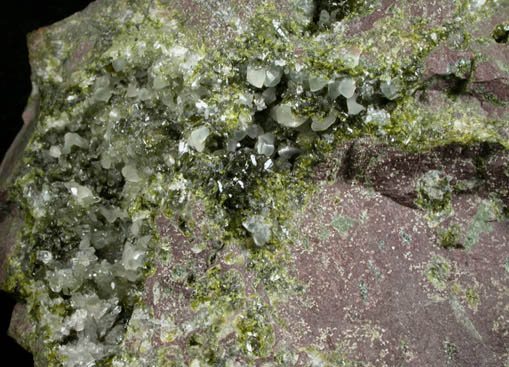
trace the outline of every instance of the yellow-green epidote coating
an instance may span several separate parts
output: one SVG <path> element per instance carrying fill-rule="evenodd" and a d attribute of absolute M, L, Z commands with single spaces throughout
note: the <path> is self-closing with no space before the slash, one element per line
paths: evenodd
<path fill-rule="evenodd" d="M 435 111 L 419 105 L 418 91 L 426 89 L 423 61 L 436 46 L 461 33 L 464 42 L 482 42 L 468 37 L 468 24 L 495 11 L 496 1 L 455 1 L 455 14 L 447 24 L 434 27 L 429 18 L 410 20 L 407 7 L 395 7 L 393 16 L 379 20 L 361 37 L 342 36 L 344 22 L 371 12 L 370 2 L 350 1 L 346 11 L 334 13 L 325 7 L 313 22 L 314 7 L 328 2 L 296 1 L 291 16 L 279 14 L 272 2 L 264 2 L 252 18 L 239 25 L 235 37 L 222 47 L 208 47 L 177 12 L 170 12 L 158 0 L 134 4 L 128 21 L 109 24 L 111 31 L 103 41 L 106 46 L 89 64 L 68 75 L 62 88 L 61 62 L 50 48 L 35 78 L 42 97 L 39 121 L 10 189 L 10 197 L 19 203 L 27 219 L 10 264 L 10 273 L 4 288 L 26 300 L 28 317 L 37 327 L 32 343 L 44 342 L 39 358 L 50 366 L 146 366 L 143 356 L 150 353 L 149 336 L 144 328 L 151 311 L 142 301 L 143 281 L 155 272 L 156 259 L 172 261 L 156 224 L 157 217 L 179 218 L 181 231 L 192 241 L 195 230 L 200 230 L 196 252 L 218 242 L 231 269 L 222 271 L 219 265 L 210 267 L 200 279 L 190 279 L 192 263 L 174 271 L 172 276 L 187 280 L 192 290 L 191 309 L 199 314 L 190 329 L 197 330 L 185 350 L 160 350 L 157 366 L 237 366 L 234 357 L 239 354 L 248 365 L 271 356 L 263 366 L 283 366 L 295 364 L 296 352 L 305 352 L 316 366 L 352 366 L 361 364 L 346 359 L 340 349 L 330 354 L 313 348 L 273 350 L 277 314 L 273 312 L 278 300 L 298 293 L 303 287 L 292 277 L 287 247 L 292 245 L 292 216 L 302 207 L 314 189 L 309 180 L 313 166 L 323 160 L 341 143 L 364 136 L 410 151 L 418 152 L 451 143 L 493 142 L 509 148 L 504 132 L 508 120 L 490 118 L 478 105 L 465 103 L 452 92 Z M 444 173 L 432 171 L 418 181 L 416 205 L 427 213 L 430 226 L 435 226 L 451 213 L 449 177 Z M 465 248 L 475 245 L 481 232 L 490 231 L 490 222 L 502 213 L 486 199 L 464 239 Z M 424 272 L 435 289 L 444 289 L 451 265 L 437 256 Z M 247 293 L 243 275 L 234 266 L 245 263 L 255 288 L 263 287 L 266 297 Z M 443 247 L 455 246 L 458 237 L 453 227 L 442 235 Z M 180 332 L 168 315 L 166 341 L 174 340 Z M 230 333 L 236 341 L 234 349 L 224 351 L 219 341 Z M 346 233 L 353 223 L 348 217 L 333 227 Z M 193 215 L 194 204 L 199 202 L 204 216 L 199 223 Z M 126 347 L 134 337 L 140 345 Z M 55 46 L 64 54 L 67 44 Z M 472 304 L 476 295 L 469 291 Z"/>

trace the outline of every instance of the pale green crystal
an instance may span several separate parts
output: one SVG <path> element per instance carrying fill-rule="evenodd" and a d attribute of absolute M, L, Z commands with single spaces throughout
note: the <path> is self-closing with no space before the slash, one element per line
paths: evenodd
<path fill-rule="evenodd" d="M 199 152 L 203 152 L 205 148 L 205 144 L 206 140 L 210 133 L 210 129 L 205 126 L 203 126 L 199 128 L 192 131 L 190 136 L 189 139 L 189 145 L 195 149 Z"/>
<path fill-rule="evenodd" d="M 261 88 L 264 84 L 266 79 L 266 73 L 265 69 L 261 68 L 257 68 L 250 65 L 247 69 L 247 80 L 249 83 L 257 88 Z"/>
<path fill-rule="evenodd" d="M 300 127 L 304 122 L 308 119 L 304 117 L 300 117 L 293 113 L 291 104 L 283 104 L 275 107 L 272 112 L 277 122 L 284 126 L 292 128 Z"/>

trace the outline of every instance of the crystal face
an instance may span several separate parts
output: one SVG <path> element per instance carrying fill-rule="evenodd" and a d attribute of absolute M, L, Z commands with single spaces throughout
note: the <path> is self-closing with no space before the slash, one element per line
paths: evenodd
<path fill-rule="evenodd" d="M 300 117 L 296 116 L 292 110 L 292 106 L 288 104 L 283 104 L 278 106 L 274 107 L 273 112 L 276 121 L 282 125 L 287 127 L 294 128 L 301 126 L 307 119 L 304 117 Z"/>
<path fill-rule="evenodd" d="M 205 142 L 210 133 L 210 129 L 207 127 L 201 127 L 197 129 L 192 131 L 189 140 L 189 144 L 199 152 L 203 152 L 205 148 Z"/>
<path fill-rule="evenodd" d="M 314 131 L 326 131 L 337 119 L 337 113 L 338 112 L 333 109 L 332 109 L 329 114 L 328 114 L 322 119 L 323 118 L 314 117 L 311 125 L 311 129 Z"/>
<path fill-rule="evenodd" d="M 243 221 L 243 226 L 252 234 L 254 242 L 257 246 L 262 246 L 266 244 L 270 240 L 271 234 L 270 225 L 266 224 L 264 218 L 260 216 L 254 216 L 249 218 L 244 222 Z"/>
<path fill-rule="evenodd" d="M 269 133 L 258 136 L 257 142 L 255 148 L 258 154 L 260 154 L 264 155 L 268 157 L 272 156 L 275 150 L 275 146 L 274 144 L 275 140 L 275 136 L 272 134 Z"/>
<path fill-rule="evenodd" d="M 355 90 L 355 80 L 354 80 L 350 78 L 345 78 L 340 81 L 338 87 L 338 92 L 346 98 L 349 99 L 349 98 L 353 97 Z"/>
<path fill-rule="evenodd" d="M 247 73 L 247 81 L 252 85 L 258 88 L 260 88 L 265 85 L 264 84 L 266 79 L 266 71 L 262 68 L 256 68 L 252 66 L 248 66 Z"/>

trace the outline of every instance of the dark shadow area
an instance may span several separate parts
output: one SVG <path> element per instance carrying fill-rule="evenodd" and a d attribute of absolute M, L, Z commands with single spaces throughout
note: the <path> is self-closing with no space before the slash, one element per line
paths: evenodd
<path fill-rule="evenodd" d="M 9 325 L 12 311 L 16 302 L 10 295 L 0 291 L 1 312 L 0 327 L 2 349 L 8 353 L 8 356 L 11 361 L 15 361 L 15 365 L 19 367 L 33 366 L 33 360 L 32 355 L 16 343 L 16 341 L 8 336 L 7 332 Z"/>
<path fill-rule="evenodd" d="M 23 124 L 21 116 L 31 91 L 30 70 L 26 40 L 27 33 L 65 18 L 72 14 L 85 8 L 92 0 L 19 0 L 15 2 L 2 1 L 0 7 L 0 30 L 4 40 L 0 71 L 0 80 L 2 88 L 2 111 L 0 115 L 1 137 L 2 138 L 0 155 L 2 159 Z M 1 314 L 0 323 L 0 333 L 2 349 L 6 351 L 8 359 L 18 367 L 33 366 L 32 356 L 7 335 L 12 310 L 15 304 L 15 299 L 0 291 Z"/>
<path fill-rule="evenodd" d="M 498 43 L 504 43 L 504 44 L 508 43 L 509 37 L 509 22 L 508 22 L 501 24 L 496 27 L 492 34 L 493 39 Z"/>
<path fill-rule="evenodd" d="M 3 110 L 0 116 L 0 123 L 2 127 L 2 140 L 0 156 L 3 157 L 10 144 L 23 124 L 21 116 L 31 90 L 30 71 L 26 41 L 27 33 L 65 18 L 74 13 L 85 8 L 92 0 L 48 0 L 44 1 L 28 0 L 19 0 L 15 2 L 1 2 L 0 9 L 2 16 L 0 20 L 0 28 L 5 42 L 1 59 L 0 76 L 3 99 Z"/>

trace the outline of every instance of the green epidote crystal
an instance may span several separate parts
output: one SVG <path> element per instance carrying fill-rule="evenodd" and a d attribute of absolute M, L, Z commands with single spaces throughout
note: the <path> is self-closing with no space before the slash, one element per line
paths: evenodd
<path fill-rule="evenodd" d="M 394 9 L 393 16 L 381 19 L 360 38 L 344 34 L 344 24 L 370 13 L 374 6 L 362 1 L 339 2 L 294 0 L 284 14 L 271 1 L 256 3 L 257 9 L 250 18 L 235 25 L 235 36 L 220 46 L 203 41 L 180 13 L 163 1 L 119 1 L 111 7 L 126 16 L 115 19 L 112 15 L 99 41 L 99 53 L 64 78 L 58 51 L 45 44 L 34 81 L 40 90 L 41 106 L 37 125 L 9 187 L 10 199 L 16 202 L 26 219 L 11 260 L 9 277 L 4 288 L 21 296 L 44 344 L 37 357 L 41 366 L 223 366 L 258 365 L 257 360 L 266 359 L 267 366 L 294 366 L 296 349 L 275 350 L 276 305 L 282 299 L 298 295 L 304 286 L 291 275 L 292 220 L 315 188 L 310 178 L 313 168 L 342 143 L 362 136 L 410 152 L 424 152 L 447 144 L 496 143 L 507 149 L 507 121 L 487 115 L 478 105 L 466 103 L 451 91 L 434 111 L 421 106 L 422 93 L 430 83 L 425 74 L 424 59 L 442 43 L 453 43 L 460 35 L 466 44 L 469 20 L 495 13 L 496 2 L 451 1 L 454 11 L 447 23 L 435 25 L 426 17 L 409 23 L 404 6 Z M 180 230 L 193 242 L 193 233 L 200 230 L 192 249 L 198 255 L 214 243 L 218 246 L 209 262 L 221 252 L 233 251 L 224 263 L 245 267 L 251 281 L 263 294 L 248 294 L 246 280 L 237 267 L 227 270 L 211 266 L 196 280 L 192 262 L 173 268 L 173 277 L 192 289 L 191 309 L 198 314 L 189 325 L 167 326 L 167 341 L 192 330 L 190 341 L 175 353 L 168 349 L 169 359 L 149 360 L 151 332 L 143 326 L 151 319 L 150 310 L 144 305 L 143 282 L 156 271 L 164 241 L 156 222 L 157 217 L 179 218 Z M 416 182 L 416 205 L 425 212 L 432 228 L 451 215 L 452 179 L 444 173 L 431 169 Z M 470 249 L 503 210 L 488 200 L 483 201 L 467 232 L 464 245 Z M 433 288 L 444 291 L 452 266 L 437 255 L 424 271 Z M 310 366 L 360 365 L 338 352 L 325 353 L 310 347 L 302 350 L 310 356 Z M 358 222 L 340 214 L 330 225 L 345 236 Z M 459 233 L 440 232 L 443 247 L 455 247 Z M 369 302 L 368 284 L 362 280 L 358 285 L 364 302 Z M 494 31 L 496 42 L 504 41 L 503 25 Z M 236 342 L 224 347 L 220 341 L 230 334 Z M 59 44 L 62 53 L 71 45 Z M 243 364 L 232 362 L 239 356 Z"/>

